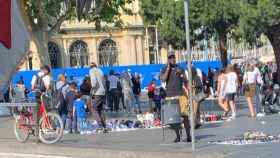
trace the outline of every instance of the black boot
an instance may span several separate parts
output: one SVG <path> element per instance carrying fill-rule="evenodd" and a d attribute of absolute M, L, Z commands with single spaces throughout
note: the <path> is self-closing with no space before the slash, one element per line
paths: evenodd
<path fill-rule="evenodd" d="M 174 129 L 174 130 L 176 134 L 176 140 L 175 138 L 174 143 L 177 143 L 181 141 L 180 138 L 180 132 L 179 128 L 178 128 Z"/>

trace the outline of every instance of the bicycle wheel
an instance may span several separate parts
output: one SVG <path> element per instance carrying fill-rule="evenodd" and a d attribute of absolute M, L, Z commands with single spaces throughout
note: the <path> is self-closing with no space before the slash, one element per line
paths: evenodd
<path fill-rule="evenodd" d="M 52 144 L 58 142 L 63 136 L 63 122 L 61 118 L 58 114 L 49 112 L 51 113 L 47 113 L 47 115 L 40 118 L 39 123 L 39 137 L 40 141 L 46 144 Z"/>
<path fill-rule="evenodd" d="M 14 133 L 16 137 L 17 141 L 23 143 L 27 141 L 29 137 L 29 129 L 28 125 L 29 121 L 28 118 L 24 117 L 19 116 L 21 117 L 15 119 L 14 128 Z"/>

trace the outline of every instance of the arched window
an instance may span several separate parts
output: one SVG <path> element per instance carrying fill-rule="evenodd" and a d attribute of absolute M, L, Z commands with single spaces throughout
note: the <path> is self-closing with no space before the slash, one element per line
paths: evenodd
<path fill-rule="evenodd" d="M 58 45 L 56 43 L 52 42 L 48 42 L 48 50 L 50 59 L 51 67 L 54 68 L 58 68 L 59 66 L 60 55 L 60 51 Z"/>
<path fill-rule="evenodd" d="M 70 47 L 70 63 L 71 67 L 79 66 L 83 67 L 84 66 L 89 65 L 88 54 L 88 47 L 86 43 L 84 41 L 78 40 L 79 41 L 75 41 Z"/>
<path fill-rule="evenodd" d="M 116 42 L 110 39 L 104 39 L 100 44 L 98 49 L 99 53 L 99 65 L 108 66 L 118 65 L 117 58 L 117 52 L 118 54 Z"/>

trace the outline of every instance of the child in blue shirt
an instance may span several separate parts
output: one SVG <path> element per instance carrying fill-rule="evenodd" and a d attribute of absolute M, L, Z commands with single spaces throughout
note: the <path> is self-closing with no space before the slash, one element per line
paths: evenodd
<path fill-rule="evenodd" d="M 85 102 L 81 99 L 82 95 L 81 93 L 78 93 L 76 97 L 76 99 L 73 104 L 74 104 L 73 109 L 73 116 L 75 113 L 77 117 L 77 121 L 80 132 L 80 134 L 86 134 L 87 130 L 87 122 L 86 118 L 87 118 L 86 110 L 87 106 Z"/>

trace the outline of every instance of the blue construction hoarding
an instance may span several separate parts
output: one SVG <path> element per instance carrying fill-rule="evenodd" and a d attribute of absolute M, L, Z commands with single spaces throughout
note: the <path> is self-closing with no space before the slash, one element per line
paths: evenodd
<path fill-rule="evenodd" d="M 163 66 L 165 65 L 161 64 L 153 64 L 149 65 L 139 65 L 123 66 L 105 67 L 101 67 L 102 71 L 103 70 L 104 74 L 108 74 L 111 69 L 112 69 L 116 72 L 130 71 L 132 74 L 137 73 L 141 75 L 142 81 L 142 88 L 146 87 L 153 78 L 157 80 L 159 85 L 160 84 L 159 77 L 159 73 Z M 85 76 L 88 75 L 89 69 L 90 68 L 64 68 L 62 69 L 53 69 L 52 72 L 53 79 L 56 80 L 59 74 L 66 74 L 67 78 L 71 78 L 75 80 L 80 85 L 82 81 Z M 220 61 L 206 61 L 208 62 L 202 61 L 204 62 L 192 62 L 195 67 L 200 69 L 207 74 L 208 68 L 208 67 L 215 68 L 220 68 L 222 65 Z M 13 83 L 16 83 L 20 78 L 20 76 L 22 76 L 26 85 L 26 87 L 30 88 L 30 84 L 32 77 L 37 71 L 19 71 L 13 78 Z M 180 64 L 181 68 L 186 68 L 187 64 Z"/>

